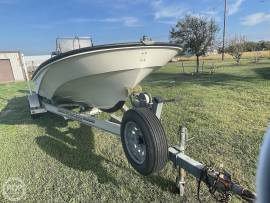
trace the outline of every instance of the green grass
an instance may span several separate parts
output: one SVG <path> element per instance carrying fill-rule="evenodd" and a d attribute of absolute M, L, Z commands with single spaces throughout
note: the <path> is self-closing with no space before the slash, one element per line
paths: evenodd
<path fill-rule="evenodd" d="M 123 202 L 147 202 L 151 201 L 166 202 L 177 202 L 180 198 L 173 190 L 176 172 L 171 163 L 168 163 L 164 170 L 158 174 L 147 177 L 143 177 L 134 171 L 125 158 L 119 138 L 115 137 L 96 129 L 81 125 L 77 122 L 65 120 L 52 114 L 47 114 L 35 120 L 30 119 L 26 97 L 26 83 L 0 84 L 0 187 L 10 177 L 20 177 L 26 185 L 26 191 L 25 202 L 98 202 L 102 201 Z M 198 75 L 191 74 L 195 62 L 185 62 L 185 73 L 182 72 L 182 67 L 177 63 L 173 63 L 146 78 L 142 84 L 145 91 L 149 91 L 154 95 L 161 95 L 166 98 L 180 97 L 180 101 L 176 104 L 169 103 L 164 106 L 162 119 L 169 143 L 174 144 L 178 142 L 177 130 L 179 125 L 185 125 L 189 131 L 189 135 L 192 139 L 188 144 L 186 153 L 197 160 L 209 165 L 218 167 L 222 163 L 226 169 L 231 172 L 235 180 L 250 189 L 255 190 L 255 178 L 257 159 L 261 142 L 270 117 L 270 60 L 265 59 L 256 64 L 245 61 L 239 66 L 234 65 L 231 61 L 222 62 L 214 61 L 217 66 L 214 74 L 210 74 L 208 68 L 213 61 L 205 63 L 205 72 Z M 186 195 L 185 199 L 189 202 L 196 202 L 196 181 L 188 175 L 186 187 Z M 202 186 L 202 200 L 206 202 L 215 202 L 207 192 L 206 186 Z M 240 202 L 239 198 L 233 197 L 232 202 Z M 0 193 L 0 202 L 6 201 Z"/>

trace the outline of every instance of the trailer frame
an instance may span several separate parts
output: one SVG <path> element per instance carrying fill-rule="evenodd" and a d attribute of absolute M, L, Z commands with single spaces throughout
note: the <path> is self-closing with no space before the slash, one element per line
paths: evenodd
<path fill-rule="evenodd" d="M 209 168 L 185 154 L 186 143 L 188 139 L 187 136 L 187 128 L 181 126 L 179 130 L 180 144 L 173 146 L 169 146 L 168 151 L 168 158 L 178 170 L 176 177 L 176 186 L 179 192 L 180 196 L 184 196 L 185 186 L 185 181 L 186 173 L 188 173 L 195 177 L 200 182 L 204 182 L 207 186 L 211 194 L 217 192 L 223 195 L 223 199 L 219 199 L 219 201 L 229 201 L 230 195 L 235 194 L 240 196 L 244 200 L 248 202 L 256 202 L 256 194 L 233 182 L 229 173 L 225 171 L 217 171 Z M 39 95 L 31 91 L 28 99 L 31 115 L 36 115 L 48 112 L 61 116 L 65 119 L 75 120 L 86 125 L 100 129 L 115 135 L 120 136 L 121 122 L 121 118 L 111 114 L 110 120 L 103 120 L 96 118 L 96 115 L 101 112 L 95 108 L 86 114 L 84 113 L 79 113 L 60 106 L 56 106 L 40 99 Z M 167 102 L 172 102 L 175 100 L 165 100 L 160 97 L 154 97 L 151 103 L 147 103 L 143 102 L 138 104 L 146 108 L 150 108 L 160 120 L 163 104 Z M 123 113 L 128 110 L 127 105 L 122 108 Z"/>

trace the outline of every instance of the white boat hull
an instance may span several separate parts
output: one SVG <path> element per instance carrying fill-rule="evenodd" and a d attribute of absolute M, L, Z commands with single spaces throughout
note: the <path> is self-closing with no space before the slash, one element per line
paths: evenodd
<path fill-rule="evenodd" d="M 107 109 L 111 108 L 116 105 L 119 101 L 125 101 L 129 95 L 128 89 L 134 88 L 137 85 L 148 75 L 153 71 L 158 69 L 163 66 L 172 58 L 176 55 L 180 48 L 179 47 L 157 46 L 145 46 L 141 46 L 113 48 L 97 50 L 75 54 L 65 57 L 59 59 L 47 64 L 40 69 L 33 79 L 36 83 L 37 93 L 41 96 L 53 101 L 58 101 L 65 100 L 74 102 L 83 103 L 89 106 Z"/>

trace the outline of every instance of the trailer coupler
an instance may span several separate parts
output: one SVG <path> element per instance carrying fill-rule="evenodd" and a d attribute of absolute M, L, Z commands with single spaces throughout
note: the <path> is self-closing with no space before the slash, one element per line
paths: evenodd
<path fill-rule="evenodd" d="M 201 182 L 204 182 L 209 189 L 209 191 L 216 200 L 220 202 L 229 202 L 231 195 L 238 195 L 244 200 L 248 202 L 256 202 L 256 194 L 241 186 L 233 181 L 232 182 L 231 176 L 226 170 L 218 171 L 210 167 L 208 167 L 197 161 L 188 156 L 184 153 L 185 149 L 185 145 L 187 136 L 186 135 L 187 131 L 186 128 L 182 128 L 180 132 L 181 132 L 180 146 L 178 145 L 169 148 L 169 160 L 172 161 L 176 168 L 178 166 L 178 174 L 176 180 L 176 186 L 180 193 L 180 196 L 184 196 L 185 178 L 186 172 L 190 174 L 195 177 L 198 181 L 197 196 L 200 202 L 200 190 Z"/>

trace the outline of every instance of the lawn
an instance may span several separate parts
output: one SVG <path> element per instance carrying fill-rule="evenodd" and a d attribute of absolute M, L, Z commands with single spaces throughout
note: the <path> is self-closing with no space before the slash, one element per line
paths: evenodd
<path fill-rule="evenodd" d="M 173 192 L 176 171 L 170 163 L 158 174 L 147 177 L 143 177 L 134 171 L 127 161 L 123 152 L 119 138 L 99 130 L 82 125 L 74 121 L 68 121 L 49 113 L 34 120 L 30 118 L 26 96 L 27 92 L 27 83 L 0 84 L 0 187 L 10 177 L 17 177 L 23 180 L 26 186 L 25 202 L 99 202 L 103 201 L 114 202 L 179 202 L 180 197 Z M 228 59 L 224 62 L 214 61 L 205 62 L 204 74 L 192 74 L 195 63 L 187 61 L 184 63 L 185 73 L 180 63 L 171 63 L 148 77 L 142 83 L 143 89 L 150 92 L 154 95 L 161 95 L 166 98 L 180 97 L 176 104 L 172 103 L 165 104 L 162 119 L 169 143 L 174 144 L 178 142 L 177 130 L 179 125 L 184 125 L 188 128 L 190 140 L 186 153 L 197 160 L 211 166 L 218 167 L 222 164 L 232 175 L 237 182 L 255 191 L 255 177 L 258 153 L 270 116 L 270 59 L 262 59 L 257 65 L 246 60 L 238 66 Z M 187 181 L 185 202 L 197 202 L 196 196 L 197 182 L 189 175 Z M 202 187 L 201 198 L 203 202 L 215 202 L 207 192 L 206 187 Z M 216 67 L 211 75 L 209 67 L 214 63 Z M 239 198 L 233 197 L 232 202 L 241 202 Z M 1 193 L 0 202 L 6 201 Z"/>

